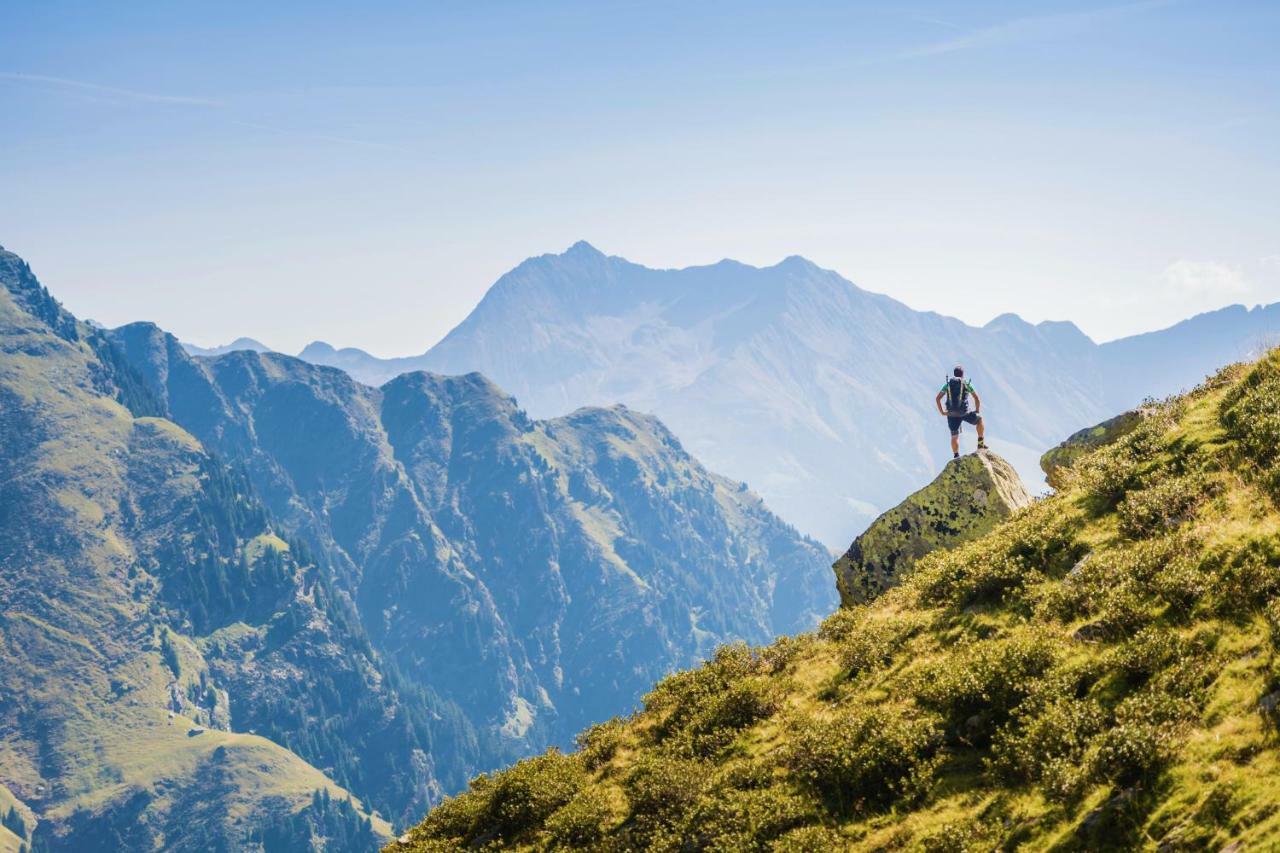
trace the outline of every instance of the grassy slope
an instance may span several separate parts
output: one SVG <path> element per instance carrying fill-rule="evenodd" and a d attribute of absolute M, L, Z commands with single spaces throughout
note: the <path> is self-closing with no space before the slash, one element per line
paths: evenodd
<path fill-rule="evenodd" d="M 1189 396 L 1160 405 L 1122 439 L 1076 461 L 1058 495 L 1038 502 L 981 540 L 923 559 L 904 583 L 874 601 L 833 615 L 817 634 L 782 640 L 765 650 L 725 649 L 709 665 L 661 681 L 635 716 L 589 730 L 572 756 L 550 753 L 474 783 L 470 791 L 437 809 L 394 850 L 435 850 L 488 846 L 524 849 L 921 849 L 932 850 L 1213 849 L 1239 838 L 1249 850 L 1280 846 L 1280 764 L 1272 700 L 1280 699 L 1276 652 L 1280 636 L 1280 464 L 1280 353 L 1253 367 L 1230 368 Z"/>
<path fill-rule="evenodd" d="M 30 531 L 8 530 L 15 553 L 11 571 L 0 576 L 5 609 L 0 616 L 0 688 L 7 703 L 0 717 L 0 780 L 49 821 L 112 809 L 133 792 L 147 791 L 153 798 L 147 810 L 153 823 L 183 829 L 183 819 L 172 805 L 202 790 L 219 804 L 217 819 L 229 825 L 270 810 L 304 808 L 317 788 L 343 799 L 348 795 L 299 757 L 263 738 L 215 731 L 188 737 L 189 720 L 167 718 L 169 672 L 162 658 L 146 598 L 133 580 L 134 550 L 119 526 L 130 466 L 138 464 L 138 442 L 146 442 L 146 463 L 163 469 L 173 501 L 199 486 L 189 459 L 200 447 L 194 438 L 168 421 L 132 417 L 126 409 L 93 390 L 93 355 L 83 342 L 61 340 L 20 310 L 0 287 L 0 395 L 14 420 L 10 441 L 30 440 L 30 447 L 6 447 L 12 481 L 4 498 L 21 503 Z M 213 793 L 204 786 L 213 760 L 232 785 Z M 386 837 L 390 826 L 377 820 L 374 827 Z"/>

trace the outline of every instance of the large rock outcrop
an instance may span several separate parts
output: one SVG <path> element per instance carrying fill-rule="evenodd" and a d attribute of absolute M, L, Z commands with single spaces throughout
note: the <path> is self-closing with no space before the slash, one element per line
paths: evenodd
<path fill-rule="evenodd" d="M 847 552 L 833 565 L 843 607 L 871 600 L 893 584 L 921 557 L 939 548 L 951 548 L 981 536 L 1032 500 L 1014 468 L 1004 458 L 986 450 L 951 461 L 934 481 L 882 515 L 854 541 Z"/>
<path fill-rule="evenodd" d="M 1059 491 L 1066 485 L 1062 473 L 1072 466 L 1076 460 L 1099 447 L 1116 441 L 1132 431 L 1146 417 L 1146 409 L 1133 409 L 1094 425 L 1078 431 L 1041 456 L 1040 465 L 1050 486 Z"/>

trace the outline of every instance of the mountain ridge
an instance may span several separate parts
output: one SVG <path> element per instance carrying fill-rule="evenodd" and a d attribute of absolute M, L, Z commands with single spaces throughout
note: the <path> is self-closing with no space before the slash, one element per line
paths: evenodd
<path fill-rule="evenodd" d="M 1280 327 L 1280 306 L 1207 312 L 1160 331 L 1098 345 L 1070 321 L 1028 322 L 1008 313 L 977 327 L 936 312 L 915 310 L 888 296 L 867 290 L 796 255 L 766 268 L 729 261 L 680 269 L 651 269 L 579 242 L 571 251 L 529 258 L 498 279 L 467 317 L 423 355 L 381 360 L 353 348 L 311 356 L 375 385 L 408 368 L 450 373 L 480 370 L 510 392 L 536 417 L 550 417 L 581 406 L 620 402 L 658 415 L 701 460 L 753 485 L 782 517 L 833 547 L 842 547 L 910 485 L 923 482 L 947 460 L 945 433 L 931 415 L 930 398 L 952 364 L 964 363 L 981 393 L 993 441 L 1029 482 L 1038 482 L 1038 455 L 1073 431 L 1137 404 L 1145 395 L 1162 396 L 1190 386 L 1216 368 L 1257 349 L 1256 339 Z"/>
<path fill-rule="evenodd" d="M 625 407 L 587 408 L 545 422 L 533 419 L 483 375 L 402 374 L 378 389 L 362 385 L 345 372 L 276 353 L 240 350 L 199 358 L 155 324 L 137 323 L 110 330 L 74 320 L 15 255 L 0 258 L 0 728 L 0 784 L 34 809 L 37 841 L 60 849 L 162 846 L 183 823 L 222 807 L 228 816 L 190 834 L 191 845 L 238 847 L 270 838 L 269 849 L 299 849 L 303 838 L 328 839 L 329 850 L 365 850 L 473 775 L 567 740 L 575 729 L 632 707 L 647 683 L 737 637 L 757 641 L 814 622 L 835 603 L 823 548 L 782 523 L 749 488 L 705 469 L 658 419 Z M 52 696 L 30 649 L 45 634 L 38 659 L 48 671 L 73 671 L 93 648 L 110 653 L 82 673 L 83 691 Z M 92 546 L 96 555 L 72 581 L 63 569 L 69 555 Z M 116 610 L 132 619 L 117 637 L 103 637 Z M 59 601 L 76 595 L 89 603 L 69 610 Z M 217 781 L 216 791 L 192 786 L 194 777 Z"/>
<path fill-rule="evenodd" d="M 1228 366 L 1185 395 L 1146 405 L 1141 415 L 1088 429 L 1045 461 L 1061 486 L 970 541 L 903 541 L 904 554 L 923 544 L 933 549 L 862 603 L 848 602 L 813 634 L 782 638 L 767 647 L 725 647 L 712 661 L 656 683 L 641 711 L 582 732 L 574 753 L 552 751 L 475 782 L 387 848 L 398 853 L 475 848 L 502 850 L 623 849 L 674 850 L 1203 850 L 1272 849 L 1280 838 L 1280 791 L 1270 782 L 1279 767 L 1280 696 L 1273 667 L 1280 650 L 1280 548 L 1280 454 L 1278 447 L 1279 348 L 1257 363 Z"/>

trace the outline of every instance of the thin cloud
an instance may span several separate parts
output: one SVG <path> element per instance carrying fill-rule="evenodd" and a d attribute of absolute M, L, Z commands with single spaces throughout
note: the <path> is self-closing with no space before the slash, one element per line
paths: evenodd
<path fill-rule="evenodd" d="M 109 100 L 165 105 L 209 107 L 222 109 L 227 106 L 224 102 L 206 98 L 152 92 L 109 86 L 81 80 L 45 75 L 20 72 L 0 71 L 0 80 L 29 85 L 44 89 L 55 88 Z M 386 150 L 405 151 L 395 145 L 362 139 L 294 130 L 233 119 L 223 114 L 222 118 L 229 124 L 273 133 L 326 142 Z"/>
<path fill-rule="evenodd" d="M 301 138 L 385 150 L 408 152 L 408 150 L 393 144 L 350 137 L 315 133 L 307 131 L 298 131 L 267 125 L 230 119 L 230 124 L 271 133 Z"/>
<path fill-rule="evenodd" d="M 90 82 L 52 76 L 19 72 L 0 72 L 0 79 L 47 88 L 52 87 L 123 100 L 148 103 L 195 106 L 217 106 L 219 102 L 205 98 L 158 93 L 108 86 Z"/>
<path fill-rule="evenodd" d="M 1236 299 L 1248 296 L 1254 289 L 1243 270 L 1234 265 L 1216 261 L 1201 261 L 1186 259 L 1179 259 L 1170 264 L 1161 274 L 1162 291 L 1167 295 L 1188 301 L 1202 301 L 1213 304 L 1224 299 Z"/>
<path fill-rule="evenodd" d="M 929 15 L 917 14 L 910 14 L 910 19 L 917 22 L 942 27 L 948 29 L 967 32 L 968 28 L 948 20 Z"/>
<path fill-rule="evenodd" d="M 1037 39 L 1078 33 L 1099 23 L 1137 13 L 1170 5 L 1176 0 L 1143 0 L 1143 1 L 1088 10 L 1018 18 L 970 31 L 961 36 L 899 52 L 891 58 L 899 60 L 922 58 Z"/>

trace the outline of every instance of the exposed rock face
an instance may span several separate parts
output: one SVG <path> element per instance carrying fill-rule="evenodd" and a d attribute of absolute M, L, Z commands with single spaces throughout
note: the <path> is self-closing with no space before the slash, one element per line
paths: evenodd
<path fill-rule="evenodd" d="M 1040 465 L 1050 486 L 1059 490 L 1063 488 L 1062 472 L 1082 456 L 1099 447 L 1116 441 L 1134 429 L 1144 418 L 1143 410 L 1135 408 L 1093 426 L 1080 430 L 1041 456 Z"/>
<path fill-rule="evenodd" d="M 934 481 L 879 517 L 833 566 L 843 607 L 869 601 L 895 583 L 919 559 L 933 550 L 953 547 L 981 536 L 1032 500 L 1012 466 L 1001 457 L 987 450 L 949 462 Z"/>

